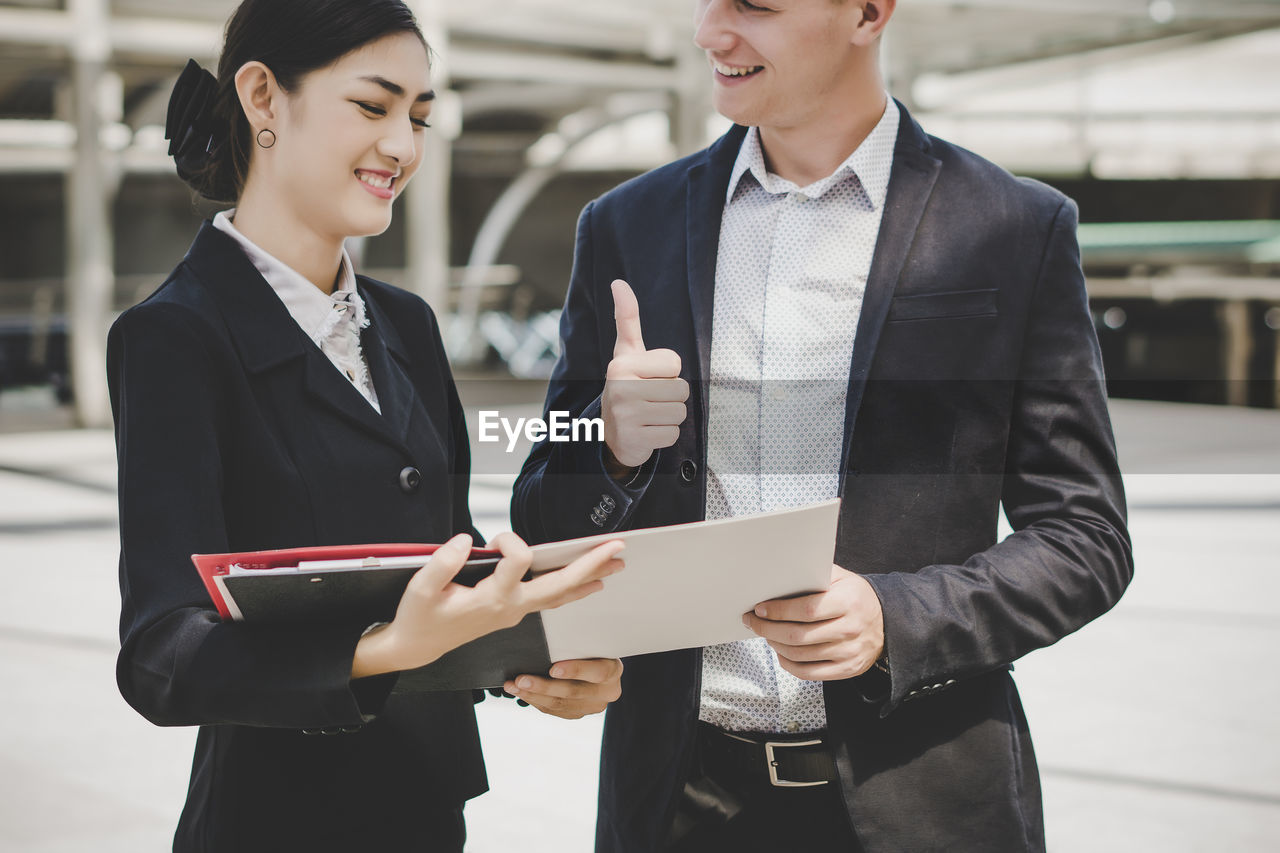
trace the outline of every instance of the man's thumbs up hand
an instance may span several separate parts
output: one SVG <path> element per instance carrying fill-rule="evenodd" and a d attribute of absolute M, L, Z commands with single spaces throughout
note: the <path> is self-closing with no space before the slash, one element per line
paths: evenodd
<path fill-rule="evenodd" d="M 617 332 L 614 349 L 614 359 L 628 355 L 646 353 L 639 316 L 638 302 L 633 292 L 625 281 L 619 279 L 614 281 L 611 286 L 615 305 L 615 319 Z M 677 374 L 679 367 L 679 356 L 672 353 L 676 360 Z"/>
<path fill-rule="evenodd" d="M 673 445 L 678 438 L 680 425 L 687 415 L 685 403 L 689 395 L 689 384 L 680 377 L 681 361 L 678 354 L 669 349 L 647 350 L 644 343 L 636 298 L 626 281 L 616 280 L 612 283 L 617 333 L 613 356 L 608 366 L 602 401 L 605 441 L 610 452 L 620 464 L 630 469 L 644 464 L 656 449 Z"/>

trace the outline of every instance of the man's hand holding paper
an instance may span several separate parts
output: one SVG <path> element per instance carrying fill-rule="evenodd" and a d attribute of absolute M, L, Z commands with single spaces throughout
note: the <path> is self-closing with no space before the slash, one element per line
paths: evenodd
<path fill-rule="evenodd" d="M 777 654 L 782 668 L 800 678 L 811 681 L 839 680 L 859 676 L 870 668 L 884 652 L 884 624 L 880 601 L 869 583 L 859 575 L 833 564 L 830 587 L 824 592 L 787 599 L 778 599 L 762 602 L 743 616 L 744 624 L 767 641 Z"/>

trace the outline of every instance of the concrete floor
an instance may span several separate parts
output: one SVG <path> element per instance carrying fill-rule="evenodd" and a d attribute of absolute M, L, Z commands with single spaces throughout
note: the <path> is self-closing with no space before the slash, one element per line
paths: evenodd
<path fill-rule="evenodd" d="M 1275 542 L 1280 520 L 1280 413 L 1118 401 L 1113 409 L 1129 491 L 1138 575 L 1117 610 L 1077 634 L 1018 663 L 1017 672 L 1043 771 L 1050 849 L 1059 853 L 1106 851 L 1260 851 L 1276 849 L 1280 828 L 1280 685 L 1272 664 L 1280 639 L 1280 569 Z M 166 850 L 185 791 L 193 731 L 153 728 L 124 705 L 114 686 L 117 554 L 113 449 L 109 432 L 37 429 L 58 424 L 43 416 L 39 397 L 0 395 L 0 614 L 0 682 L 7 686 L 0 722 L 0 850 L 39 853 L 138 853 Z M 507 702 L 487 701 L 479 707 L 493 790 L 468 806 L 472 852 L 492 853 L 516 847 L 530 853 L 590 850 L 600 719 L 563 722 Z M 473 505 L 482 532 L 505 530 L 510 481 L 525 452 L 478 446 Z M 462 383 L 472 425 L 478 408 L 497 408 L 510 418 L 534 413 L 538 387 L 476 380 Z"/>

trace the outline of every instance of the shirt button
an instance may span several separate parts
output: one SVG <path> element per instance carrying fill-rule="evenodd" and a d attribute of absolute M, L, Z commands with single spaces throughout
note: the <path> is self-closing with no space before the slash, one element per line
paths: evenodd
<path fill-rule="evenodd" d="M 399 484 L 402 491 L 406 494 L 411 494 L 417 490 L 421 482 L 421 475 L 418 469 L 411 466 L 402 469 L 399 475 Z"/>
<path fill-rule="evenodd" d="M 685 459 L 680 466 L 680 476 L 684 483 L 693 483 L 696 479 L 698 470 L 697 465 L 693 460 Z"/>
<path fill-rule="evenodd" d="M 808 200 L 808 196 L 801 192 L 793 192 L 793 197 L 797 203 L 803 203 Z"/>
<path fill-rule="evenodd" d="M 795 733 L 799 732 L 800 728 L 799 722 L 788 722 L 785 726 L 785 731 L 789 733 Z"/>

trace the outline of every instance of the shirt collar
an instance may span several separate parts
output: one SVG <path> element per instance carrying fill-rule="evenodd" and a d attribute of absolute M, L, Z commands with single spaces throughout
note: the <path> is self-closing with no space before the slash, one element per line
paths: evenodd
<path fill-rule="evenodd" d="M 214 227 L 232 237 L 242 248 L 252 264 L 272 288 L 304 332 L 319 344 L 337 302 L 355 302 L 360 298 L 355 291 L 356 283 L 352 262 L 345 248 L 342 252 L 340 268 L 332 296 L 323 292 L 302 275 L 255 244 L 236 229 L 233 223 L 235 209 L 219 212 L 213 219 Z"/>
<path fill-rule="evenodd" d="M 749 128 L 744 138 L 730 176 L 725 201 L 727 206 L 732 201 L 741 178 L 749 171 L 765 191 L 776 194 L 800 190 L 810 198 L 819 197 L 848 174 L 856 175 L 875 209 L 880 209 L 886 201 L 890 168 L 873 168 L 877 165 L 891 166 L 898 133 L 900 110 L 892 97 L 886 96 L 886 107 L 881 119 L 855 151 L 828 176 L 802 188 L 767 171 L 757 126 Z"/>

